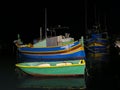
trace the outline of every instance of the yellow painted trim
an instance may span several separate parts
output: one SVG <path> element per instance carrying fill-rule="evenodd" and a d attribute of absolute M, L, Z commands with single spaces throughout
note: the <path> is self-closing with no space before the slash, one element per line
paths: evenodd
<path fill-rule="evenodd" d="M 69 51 L 79 46 L 80 47 L 82 48 L 79 50 L 84 50 L 84 47 L 80 46 L 82 45 L 80 44 L 77 45 L 72 47 L 64 50 L 51 51 L 44 52 L 34 52 L 30 51 L 32 52 L 28 51 L 21 51 L 19 52 L 26 53 L 31 53 L 35 54 L 33 53 L 37 54 L 38 53 L 38 54 L 47 53 L 58 53 L 62 52 Z"/>
<path fill-rule="evenodd" d="M 84 48 L 82 47 L 77 47 L 79 48 L 69 51 L 70 50 L 66 50 L 66 52 L 53 53 L 43 53 L 45 54 L 41 53 L 30 53 L 33 54 L 39 54 L 44 55 L 48 55 L 57 54 L 55 55 L 60 54 L 70 54 L 80 51 L 84 51 Z M 29 52 L 28 54 L 30 54 Z"/>
<path fill-rule="evenodd" d="M 82 66 L 86 64 L 84 63 L 80 64 L 82 63 L 78 64 L 75 64 L 63 66 L 45 66 L 47 67 L 43 66 L 44 67 L 40 66 L 42 67 L 36 66 L 30 66 L 20 65 L 19 63 L 14 65 L 21 68 L 55 68 L 64 67 L 77 66 Z M 83 61 L 85 62 L 84 59 Z"/>
<path fill-rule="evenodd" d="M 101 43 L 93 43 L 89 44 L 89 46 L 103 46 L 103 44 Z"/>

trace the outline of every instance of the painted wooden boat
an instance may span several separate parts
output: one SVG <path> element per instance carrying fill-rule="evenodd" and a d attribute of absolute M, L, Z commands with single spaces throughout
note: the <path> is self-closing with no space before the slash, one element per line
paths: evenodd
<path fill-rule="evenodd" d="M 71 59 L 81 59 L 85 58 L 85 54 L 84 49 L 81 45 L 77 45 L 77 46 L 64 50 L 55 51 L 49 52 L 43 53 L 45 52 L 33 53 L 19 53 L 20 58 L 21 57 L 28 58 L 33 58 L 38 59 L 45 60 L 49 59 L 48 60 L 52 59 L 52 60 L 56 59 L 56 60 Z"/>
<path fill-rule="evenodd" d="M 105 52 L 108 47 L 107 42 L 108 44 L 108 40 L 106 39 L 102 39 L 102 37 L 94 37 L 96 38 L 93 37 L 88 40 L 87 41 L 87 45 L 90 51 L 91 49 L 91 51 L 96 53 L 101 52 Z M 101 35 L 100 36 L 102 35 L 100 34 L 91 34 L 95 36 Z"/>
<path fill-rule="evenodd" d="M 16 66 L 17 67 L 21 69 L 21 70 L 29 75 L 36 76 L 77 76 L 75 75 L 81 76 L 79 75 L 83 76 L 84 74 L 85 64 L 85 60 L 67 60 L 65 61 L 59 61 L 43 62 L 29 62 L 17 63 Z"/>
<path fill-rule="evenodd" d="M 107 52 L 107 51 L 109 47 L 108 33 L 106 32 L 100 32 L 99 28 L 100 27 L 96 26 L 95 31 L 92 31 L 87 39 L 86 38 L 85 45 L 86 43 L 85 47 L 86 47 L 88 51 L 95 53 L 100 53 Z"/>
<path fill-rule="evenodd" d="M 59 46 L 45 47 L 28 47 L 24 46 L 26 47 L 21 46 L 23 47 L 18 47 L 19 55 L 19 57 L 28 58 L 43 60 L 47 60 L 47 59 L 51 60 L 49 59 L 54 60 L 73 59 L 83 59 L 85 58 L 85 54 L 83 42 L 83 37 L 80 37 L 82 38 L 78 41 L 73 42 L 68 44 Z"/>

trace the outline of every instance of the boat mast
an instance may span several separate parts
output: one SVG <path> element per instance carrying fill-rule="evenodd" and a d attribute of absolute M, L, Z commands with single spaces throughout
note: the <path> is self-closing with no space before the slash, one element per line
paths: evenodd
<path fill-rule="evenodd" d="M 94 6 L 95 14 L 94 12 L 95 20 L 95 26 L 97 24 L 97 20 L 96 11 L 96 3 Z"/>
<path fill-rule="evenodd" d="M 87 0 L 84 1 L 85 14 L 85 30 L 87 33 Z"/>
<path fill-rule="evenodd" d="M 45 38 L 47 38 L 47 8 L 45 8 Z"/>
<path fill-rule="evenodd" d="M 96 3 L 94 5 L 94 10 L 95 14 L 94 12 L 95 20 L 95 25 L 93 26 L 95 29 L 95 31 L 93 32 L 98 33 L 100 32 L 99 29 L 100 31 L 100 26 L 99 17 L 97 17 L 97 14 Z"/>
<path fill-rule="evenodd" d="M 105 22 L 104 20 L 105 24 L 104 22 L 105 26 L 105 31 L 107 39 L 109 38 L 107 30 L 107 23 L 106 19 L 107 19 L 105 14 Z"/>
<path fill-rule="evenodd" d="M 105 14 L 105 22 L 104 20 L 105 24 L 105 31 L 107 31 L 107 24 L 106 19 L 107 19 Z"/>

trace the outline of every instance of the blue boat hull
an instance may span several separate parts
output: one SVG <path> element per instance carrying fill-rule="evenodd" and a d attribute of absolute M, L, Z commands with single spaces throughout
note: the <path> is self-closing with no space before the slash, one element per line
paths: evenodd
<path fill-rule="evenodd" d="M 104 38 L 102 38 L 102 34 L 92 34 L 92 37 L 86 40 L 85 45 L 86 43 L 86 49 L 91 52 L 96 53 L 102 53 L 107 51 L 108 47 L 108 39 Z"/>
<path fill-rule="evenodd" d="M 22 59 L 24 61 L 28 61 L 26 62 L 33 61 L 43 61 L 41 60 L 46 61 L 57 60 L 55 61 L 60 60 L 66 60 L 79 59 L 85 59 L 85 52 L 83 51 L 79 51 L 74 53 L 68 54 L 55 54 L 49 55 L 45 54 L 47 55 L 35 54 L 27 54 L 19 53 L 19 58 L 23 58 Z M 20 60 L 21 60 L 21 59 L 20 59 Z"/>

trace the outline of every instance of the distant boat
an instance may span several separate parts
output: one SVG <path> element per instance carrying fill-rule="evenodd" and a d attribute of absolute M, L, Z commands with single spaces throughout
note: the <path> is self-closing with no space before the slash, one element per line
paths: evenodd
<path fill-rule="evenodd" d="M 117 50 L 119 56 L 120 54 L 120 38 L 116 38 L 116 39 L 114 43 L 114 46 Z"/>
<path fill-rule="evenodd" d="M 115 47 L 116 47 L 120 48 L 120 40 L 116 40 L 115 43 Z"/>
<path fill-rule="evenodd" d="M 29 62 L 17 63 L 16 66 L 17 67 L 19 68 L 24 72 L 29 75 L 35 76 L 39 76 L 37 77 L 42 76 L 84 76 L 85 62 L 84 60 L 67 60 L 65 61 L 59 61 L 43 62 Z"/>
<path fill-rule="evenodd" d="M 108 41 L 109 37 L 108 39 L 108 33 L 106 32 L 100 31 L 100 25 L 96 25 L 95 27 L 94 25 L 95 29 L 89 31 L 89 35 L 88 33 L 87 37 L 85 41 L 85 45 L 86 49 L 90 52 L 97 53 L 104 53 L 105 51 L 105 54 L 108 50 L 109 46 L 109 39 Z"/>

